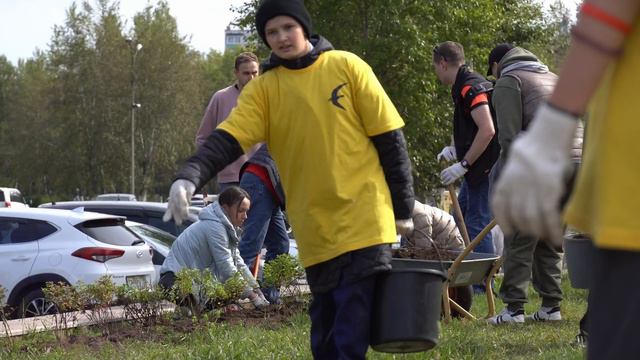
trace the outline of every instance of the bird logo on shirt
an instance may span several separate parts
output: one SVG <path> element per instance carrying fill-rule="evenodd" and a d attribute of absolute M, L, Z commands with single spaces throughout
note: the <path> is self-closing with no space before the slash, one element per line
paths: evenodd
<path fill-rule="evenodd" d="M 339 95 L 339 91 L 345 86 L 348 84 L 346 82 L 339 85 L 335 88 L 333 90 L 331 94 L 331 96 L 328 100 L 332 102 L 332 104 L 341 109 L 346 110 L 339 102 L 340 97 L 341 98 L 345 96 L 343 95 Z"/>

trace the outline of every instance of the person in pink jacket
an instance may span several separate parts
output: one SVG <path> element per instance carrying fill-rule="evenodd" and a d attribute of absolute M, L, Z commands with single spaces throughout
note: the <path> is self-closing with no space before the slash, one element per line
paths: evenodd
<path fill-rule="evenodd" d="M 259 75 L 259 61 L 256 55 L 250 52 L 242 52 L 235 58 L 234 73 L 236 80 L 232 85 L 218 91 L 213 94 L 207 107 L 199 128 L 196 134 L 195 140 L 196 146 L 201 146 L 217 126 L 225 120 L 231 111 L 236 105 L 237 99 L 245 85 L 250 81 Z M 259 145 L 258 145 L 219 172 L 217 176 L 218 192 L 221 192 L 229 186 L 239 186 L 239 173 L 242 166 L 246 161 L 257 149 Z"/>

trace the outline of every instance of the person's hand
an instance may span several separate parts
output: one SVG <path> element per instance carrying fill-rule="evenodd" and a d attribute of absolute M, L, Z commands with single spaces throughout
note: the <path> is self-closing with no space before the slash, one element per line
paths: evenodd
<path fill-rule="evenodd" d="M 437 156 L 437 160 L 440 161 L 443 159 L 449 162 L 454 161 L 458 158 L 456 153 L 455 146 L 445 146 L 442 150 Z"/>
<path fill-rule="evenodd" d="M 412 232 L 414 228 L 414 226 L 412 218 L 408 218 L 410 219 L 396 219 L 395 221 L 396 229 L 396 233 L 400 235 L 404 236 Z"/>
<path fill-rule="evenodd" d="M 256 308 L 261 309 L 271 304 L 267 301 L 264 295 L 260 290 L 261 289 L 255 289 L 252 294 L 249 298 L 252 303 Z"/>
<path fill-rule="evenodd" d="M 187 219 L 188 213 L 189 200 L 190 200 L 195 191 L 195 185 L 190 181 L 182 179 L 178 179 L 171 185 L 169 197 L 166 211 L 163 217 L 163 221 L 168 222 L 173 218 L 176 225 L 181 225 L 183 221 Z"/>
<path fill-rule="evenodd" d="M 443 184 L 446 185 L 452 184 L 454 182 L 458 179 L 466 174 L 468 170 L 459 162 L 458 162 L 443 170 L 440 174 L 440 177 Z"/>
<path fill-rule="evenodd" d="M 511 234 L 516 231 L 539 237 L 557 244 L 562 242 L 562 224 L 560 214 L 560 200 L 565 190 L 566 177 L 570 174 L 570 151 L 578 122 L 574 116 L 543 103 L 534 118 L 530 129 L 521 137 L 514 141 L 509 152 L 509 157 L 496 184 L 492 200 L 492 208 L 498 223 L 506 234 Z"/>

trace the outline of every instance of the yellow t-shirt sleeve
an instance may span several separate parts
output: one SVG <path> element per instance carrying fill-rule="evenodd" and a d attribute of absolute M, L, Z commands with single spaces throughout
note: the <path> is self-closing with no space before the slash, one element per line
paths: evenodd
<path fill-rule="evenodd" d="M 239 143 L 243 149 L 245 153 L 249 151 L 253 145 L 265 141 L 267 125 L 266 124 L 267 115 L 266 108 L 266 99 L 259 83 L 260 78 L 251 81 L 244 87 L 238 99 L 236 107 L 233 109 L 225 121 L 220 124 L 217 128 L 225 131 L 232 135 Z"/>
<path fill-rule="evenodd" d="M 355 60 L 351 62 L 354 76 L 355 91 L 354 96 L 356 108 L 365 129 L 367 136 L 374 136 L 403 127 L 404 122 L 374 73 L 370 66 L 362 60 L 354 55 Z"/>

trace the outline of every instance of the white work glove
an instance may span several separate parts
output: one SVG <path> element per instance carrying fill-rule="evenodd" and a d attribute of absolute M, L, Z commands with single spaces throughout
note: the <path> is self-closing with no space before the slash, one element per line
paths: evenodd
<path fill-rule="evenodd" d="M 168 222 L 173 218 L 176 225 L 181 225 L 183 221 L 187 219 L 189 202 L 195 191 L 195 185 L 190 181 L 182 179 L 178 179 L 171 185 L 169 197 L 166 211 L 163 217 L 163 221 Z"/>
<path fill-rule="evenodd" d="M 514 141 L 509 152 L 509 157 L 496 184 L 492 201 L 492 209 L 498 223 L 506 234 L 511 234 L 516 231 L 546 239 L 556 245 L 562 243 L 562 224 L 560 214 L 560 200 L 565 190 L 566 180 L 571 168 L 570 153 L 578 120 L 572 115 L 543 103 L 536 114 L 528 131 L 521 137 Z"/>
<path fill-rule="evenodd" d="M 446 185 L 452 184 L 454 182 L 458 179 L 466 174 L 468 170 L 462 166 L 459 161 L 443 170 L 440 174 L 440 177 L 443 184 Z"/>
<path fill-rule="evenodd" d="M 267 301 L 262 292 L 258 289 L 256 289 L 250 297 L 250 300 L 255 307 L 259 309 L 263 308 L 271 304 Z"/>
<path fill-rule="evenodd" d="M 445 146 L 442 150 L 437 156 L 437 160 L 440 161 L 443 159 L 449 162 L 457 160 L 457 156 L 455 148 L 455 146 Z"/>
<path fill-rule="evenodd" d="M 406 235 L 412 232 L 414 228 L 414 226 L 412 218 L 408 218 L 410 219 L 397 219 L 395 220 L 396 230 L 397 234 L 402 235 Z"/>

